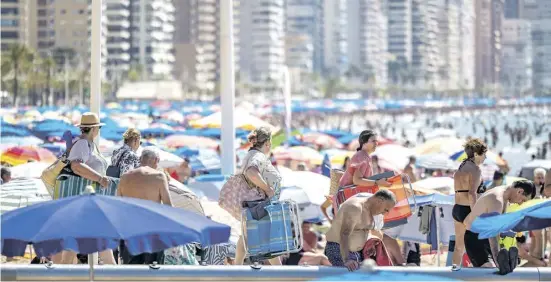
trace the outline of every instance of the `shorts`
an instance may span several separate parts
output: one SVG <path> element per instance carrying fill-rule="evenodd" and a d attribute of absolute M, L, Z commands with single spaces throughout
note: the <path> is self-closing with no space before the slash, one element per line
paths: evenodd
<path fill-rule="evenodd" d="M 325 249 L 325 254 L 330 262 L 331 262 L 332 266 L 341 267 L 345 267 L 344 262 L 340 252 L 340 244 L 332 242 L 327 242 Z M 350 252 L 349 255 L 348 259 L 353 259 L 360 263 L 363 262 L 363 253 L 361 252 Z"/>
<path fill-rule="evenodd" d="M 478 236 L 480 234 L 466 230 L 464 237 L 465 249 L 468 256 L 471 262 L 474 267 L 481 267 L 485 264 L 489 262 L 493 261 L 493 258 L 489 241 L 488 239 L 479 239 Z"/>
<path fill-rule="evenodd" d="M 452 212 L 452 216 L 455 221 L 463 223 L 467 216 L 470 214 L 471 210 L 470 206 L 459 205 L 455 204 L 453 207 Z"/>

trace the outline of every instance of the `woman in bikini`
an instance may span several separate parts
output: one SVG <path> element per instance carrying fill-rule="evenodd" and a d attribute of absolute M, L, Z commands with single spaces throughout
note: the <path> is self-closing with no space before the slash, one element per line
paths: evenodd
<path fill-rule="evenodd" d="M 455 199 L 455 204 L 452 211 L 452 215 L 454 220 L 455 230 L 455 248 L 453 256 L 453 264 L 460 265 L 465 252 L 464 237 L 466 229 L 463 222 L 470 212 L 477 200 L 478 194 L 483 193 L 481 171 L 480 166 L 486 158 L 487 146 L 484 142 L 477 138 L 468 140 L 464 147 L 467 158 L 463 161 L 454 175 Z"/>

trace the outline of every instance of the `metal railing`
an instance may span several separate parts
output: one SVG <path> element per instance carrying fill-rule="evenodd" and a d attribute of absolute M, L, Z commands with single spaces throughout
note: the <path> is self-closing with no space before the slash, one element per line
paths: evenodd
<path fill-rule="evenodd" d="M 330 276 L 336 276 L 348 273 L 346 268 L 310 266 L 264 266 L 260 267 L 242 266 L 152 266 L 143 265 L 121 266 L 111 266 L 103 265 L 94 267 L 94 281 L 309 281 Z M 381 267 L 375 269 L 393 272 L 405 272 L 438 276 L 465 281 L 551 281 L 551 268 L 517 268 L 514 272 L 504 276 L 496 275 L 496 269 L 474 268 L 463 268 L 455 271 L 450 267 Z M 0 269 L 2 281 L 89 281 L 89 269 L 87 265 L 15 265 L 3 264 Z"/>

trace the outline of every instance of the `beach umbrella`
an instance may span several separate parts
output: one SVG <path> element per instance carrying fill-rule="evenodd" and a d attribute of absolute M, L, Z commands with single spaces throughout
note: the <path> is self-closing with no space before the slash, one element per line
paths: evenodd
<path fill-rule="evenodd" d="M 167 137 L 165 140 L 165 145 L 170 148 L 178 148 L 182 147 L 195 148 L 211 148 L 213 149 L 218 147 L 219 143 L 215 140 L 206 137 L 186 135 L 177 134 Z"/>
<path fill-rule="evenodd" d="M 3 152 L 1 156 L 0 155 L 0 160 L 14 166 L 26 163 L 30 161 L 36 161 L 49 163 L 53 163 L 56 159 L 56 157 L 53 153 L 46 149 L 34 146 L 19 146 L 17 147 L 12 147 Z"/>
<path fill-rule="evenodd" d="M 325 149 L 334 148 L 340 149 L 345 146 L 335 138 L 329 135 L 323 133 L 317 132 L 309 132 L 296 136 L 297 140 L 307 144 L 311 144 Z"/>
<path fill-rule="evenodd" d="M 321 211 L 321 204 L 313 202 L 318 201 L 312 198 L 306 190 L 299 187 L 294 186 L 292 187 L 282 187 L 281 194 L 280 192 L 279 200 L 292 200 L 298 205 L 299 209 L 299 213 L 302 219 L 315 219 L 324 217 Z"/>
<path fill-rule="evenodd" d="M 253 130 L 259 127 L 267 127 L 274 133 L 277 128 L 261 119 L 250 114 L 244 111 L 240 111 L 235 113 L 235 118 L 234 122 L 236 127 L 248 130 Z M 189 122 L 192 127 L 208 128 L 206 127 L 215 128 L 221 128 L 222 117 L 220 112 L 216 112 L 216 113 L 200 119 Z"/>
<path fill-rule="evenodd" d="M 398 171 L 402 171 L 409 161 L 409 157 L 414 155 L 415 153 L 414 151 L 408 148 L 395 144 L 386 144 L 388 145 L 378 146 L 373 154 L 378 157 L 379 161 L 379 165 L 383 168 L 389 170 Z"/>
<path fill-rule="evenodd" d="M 288 148 L 278 147 L 274 149 L 274 157 L 279 161 L 287 161 L 285 160 L 305 162 L 316 165 L 320 165 L 323 161 L 323 157 L 320 152 L 312 148 L 304 146 L 296 146 Z"/>
<path fill-rule="evenodd" d="M 503 232 L 511 231 L 518 232 L 543 229 L 551 226 L 551 200 L 541 199 L 534 199 L 524 203 L 517 208 L 513 208 L 514 211 L 503 214 L 492 213 L 483 215 L 475 219 L 472 224 L 471 231 L 479 234 L 479 238 L 482 239 L 493 237 Z"/>
<path fill-rule="evenodd" d="M 430 194 L 437 192 L 442 193 L 448 195 L 454 193 L 454 182 L 453 178 L 449 177 L 428 177 L 430 178 L 423 179 L 413 183 L 412 182 L 412 186 L 415 192 Z"/>
<path fill-rule="evenodd" d="M 377 138 L 378 146 L 388 145 L 391 144 L 395 144 L 395 142 L 393 140 L 379 136 Z M 359 146 L 358 136 L 354 136 L 356 137 L 348 144 L 347 149 L 351 151 L 356 151 Z"/>
<path fill-rule="evenodd" d="M 36 178 L 36 179 L 40 178 L 42 173 L 45 169 L 51 165 L 51 163 L 41 162 L 31 162 L 15 166 L 11 168 L 12 178 Z"/>
<path fill-rule="evenodd" d="M 164 168 L 169 168 L 177 166 L 179 166 L 184 160 L 180 157 L 176 155 L 169 152 L 163 150 L 158 147 L 154 146 L 147 146 L 145 147 L 141 147 L 136 151 L 137 155 L 140 156 L 144 149 L 147 149 L 152 150 L 158 153 L 160 159 L 159 163 L 159 167 Z"/>
<path fill-rule="evenodd" d="M 51 195 L 42 180 L 26 178 L 22 179 L 13 177 L 15 178 L 11 181 L 2 185 L 2 189 L 0 191 L 0 213 L 2 214 L 6 212 L 27 206 L 38 203 L 51 200 Z M 15 173 L 12 169 L 12 175 Z"/>
<path fill-rule="evenodd" d="M 486 154 L 486 158 L 485 163 L 490 164 L 494 164 L 499 166 L 503 166 L 505 165 L 505 161 L 495 153 L 490 151 L 489 150 Z M 454 160 L 455 161 L 460 162 L 468 158 L 464 150 L 461 150 L 451 154 L 450 159 Z"/>
<path fill-rule="evenodd" d="M 33 146 L 43 144 L 44 142 L 40 139 L 34 136 L 33 136 L 29 133 L 30 134 L 24 137 L 22 135 L 21 137 L 17 136 L 9 136 L 5 137 L 5 136 L 0 137 L 0 143 L 3 144 L 9 144 L 19 146 Z"/>
<path fill-rule="evenodd" d="M 351 158 L 354 154 L 356 152 L 352 151 L 345 150 L 339 149 L 330 149 L 322 151 L 321 150 L 321 154 L 326 155 L 328 155 L 330 159 L 332 165 L 337 166 L 342 166 L 344 163 L 345 158 L 347 157 Z"/>
<path fill-rule="evenodd" d="M 189 158 L 192 171 L 208 171 L 219 170 L 221 167 L 221 162 L 219 157 L 216 151 L 212 150 L 201 150 L 198 155 Z"/>
<path fill-rule="evenodd" d="M 228 177 L 223 175 L 208 174 L 204 175 L 201 175 L 194 178 L 194 181 L 190 181 L 186 186 L 191 190 L 200 198 L 206 197 L 210 200 L 214 201 L 218 201 L 219 197 L 220 191 L 225 182 L 227 181 Z"/>
<path fill-rule="evenodd" d="M 448 155 L 440 153 L 441 154 L 432 154 L 422 155 L 418 157 L 417 156 L 416 165 L 419 167 L 430 169 L 452 170 L 456 170 L 460 164 L 450 159 Z"/>
<path fill-rule="evenodd" d="M 135 255 L 146 252 L 151 253 L 197 241 L 204 246 L 228 242 L 231 227 L 213 221 L 192 212 L 147 200 L 133 198 L 96 195 L 91 194 L 64 198 L 40 203 L 7 212 L 2 215 L 1 222 L 2 233 L 0 234 L 2 245 L 2 254 L 9 257 L 22 256 L 31 241 L 38 256 L 48 256 L 64 250 L 71 250 L 77 253 L 90 254 L 108 249 L 116 249 L 123 239 L 130 254 Z M 91 278 L 93 278 L 93 273 L 91 268 Z M 88 263 L 93 264 L 92 258 Z"/>
<path fill-rule="evenodd" d="M 463 147 L 465 140 L 454 137 L 441 137 L 437 138 L 431 139 L 424 143 L 414 148 L 416 155 L 435 154 L 442 153 L 449 154 L 453 154 L 463 149 Z"/>

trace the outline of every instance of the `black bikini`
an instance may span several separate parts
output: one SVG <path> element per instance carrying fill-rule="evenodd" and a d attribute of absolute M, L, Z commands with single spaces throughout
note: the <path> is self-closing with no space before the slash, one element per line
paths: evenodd
<path fill-rule="evenodd" d="M 453 219 L 459 222 L 463 223 L 467 216 L 470 214 L 471 210 L 470 206 L 461 205 L 455 204 L 452 210 L 452 215 Z M 477 190 L 477 194 L 481 194 L 485 192 L 486 188 L 483 184 L 482 180 Z M 458 170 L 468 161 L 475 162 L 470 159 L 465 159 L 461 164 L 458 169 Z M 469 190 L 458 190 L 454 192 L 457 193 L 467 193 L 471 191 Z"/>

